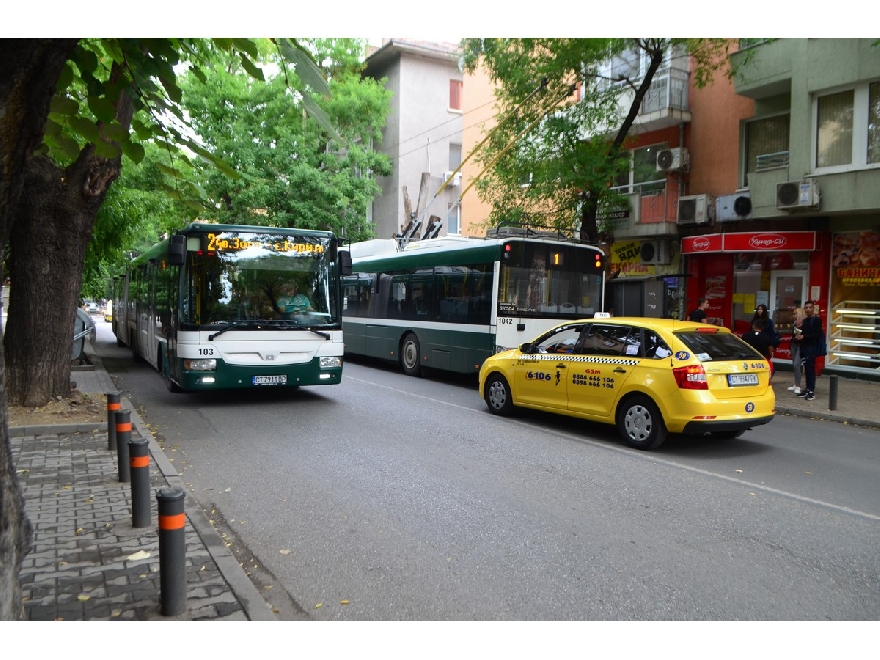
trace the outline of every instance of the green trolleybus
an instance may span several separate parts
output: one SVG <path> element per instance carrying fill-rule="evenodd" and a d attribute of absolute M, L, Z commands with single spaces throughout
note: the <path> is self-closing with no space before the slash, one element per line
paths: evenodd
<path fill-rule="evenodd" d="M 291 387 L 340 383 L 342 372 L 343 351 L 340 276 L 352 272 L 349 252 L 338 249 L 339 242 L 330 232 L 237 225 L 216 225 L 193 223 L 132 260 L 124 277 L 115 282 L 112 328 L 120 346 L 129 345 L 135 360 L 145 360 L 162 373 L 171 392 L 245 388 L 262 386 Z M 289 304 L 295 293 L 295 300 L 307 301 L 294 307 Z"/>
<path fill-rule="evenodd" d="M 398 362 L 406 374 L 418 375 L 423 367 L 462 373 L 478 373 L 482 363 L 489 355 L 517 346 L 566 319 L 589 317 L 602 310 L 605 280 L 603 251 L 593 246 L 554 239 L 513 237 L 478 239 L 431 239 L 410 244 L 399 252 L 393 239 L 352 245 L 352 274 L 343 278 L 343 321 L 346 353 Z"/>

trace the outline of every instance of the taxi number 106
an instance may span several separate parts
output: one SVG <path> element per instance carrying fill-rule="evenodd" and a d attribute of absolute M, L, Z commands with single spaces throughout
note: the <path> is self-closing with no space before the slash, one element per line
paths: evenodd
<path fill-rule="evenodd" d="M 601 377 L 597 375 L 590 375 L 574 374 L 572 380 L 574 385 L 586 385 L 584 386 L 612 389 L 614 388 L 614 378 L 609 378 Z"/>

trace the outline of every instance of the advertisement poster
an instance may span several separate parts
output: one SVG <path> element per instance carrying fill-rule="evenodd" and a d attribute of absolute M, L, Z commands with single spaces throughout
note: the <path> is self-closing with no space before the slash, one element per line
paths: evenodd
<path fill-rule="evenodd" d="M 669 264 L 648 264 L 642 263 L 640 252 L 643 240 L 633 240 L 629 241 L 622 241 L 613 243 L 610 250 L 610 278 L 622 277 L 647 277 L 666 274 L 678 273 L 680 261 L 680 255 L 676 252 L 672 257 Z"/>
<path fill-rule="evenodd" d="M 864 300 L 877 300 L 876 292 L 880 289 L 880 233 L 873 231 L 834 233 L 832 248 L 832 288 L 833 304 L 847 299 Z"/>

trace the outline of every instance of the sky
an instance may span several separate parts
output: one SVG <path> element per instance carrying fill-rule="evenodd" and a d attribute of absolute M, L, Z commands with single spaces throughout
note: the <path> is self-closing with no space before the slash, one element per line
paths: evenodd
<path fill-rule="evenodd" d="M 373 5 L 347 0 L 321 4 L 266 0 L 256 5 L 226 3 L 215 0 L 155 0 L 145 5 L 132 6 L 128 14 L 125 8 L 92 3 L 89 8 L 68 1 L 46 0 L 41 3 L 6 3 L 0 23 L 0 37 L 49 37 L 60 36 L 105 37 L 185 36 L 190 37 L 267 37 L 279 32 L 301 37 L 355 37 L 360 35 L 383 34 L 430 40 L 458 42 L 456 35 L 498 37 L 546 36 L 606 37 L 625 32 L 652 36 L 757 37 L 877 37 L 874 21 L 853 18 L 864 15 L 863 3 L 852 0 L 837 0 L 829 12 L 827 3 L 775 3 L 764 0 L 740 0 L 733 4 L 715 6 L 694 0 L 680 0 L 671 12 L 645 0 L 629 0 L 625 15 L 614 10 L 613 6 L 567 0 L 554 1 L 551 11 L 541 11 L 540 5 L 529 3 L 501 4 L 487 0 L 471 0 L 466 3 L 431 3 L 421 4 L 392 0 Z"/>

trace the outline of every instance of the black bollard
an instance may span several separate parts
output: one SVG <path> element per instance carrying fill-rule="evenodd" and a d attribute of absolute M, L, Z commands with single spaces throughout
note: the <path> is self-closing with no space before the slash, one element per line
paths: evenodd
<path fill-rule="evenodd" d="M 837 410 L 838 390 L 838 375 L 831 375 L 829 378 L 830 383 L 829 390 L 829 410 Z"/>
<path fill-rule="evenodd" d="M 107 393 L 107 418 L 108 440 L 108 450 L 112 451 L 117 449 L 116 442 L 115 415 L 116 411 L 121 410 L 120 393 Z"/>
<path fill-rule="evenodd" d="M 131 432 L 130 411 L 126 410 L 118 410 L 116 413 L 116 437 L 117 443 L 119 481 L 125 483 L 130 482 L 129 442 L 131 438 Z"/>
<path fill-rule="evenodd" d="M 186 580 L 184 490 L 177 488 L 157 491 L 158 509 L 161 611 L 164 616 L 176 616 L 186 609 Z"/>
<path fill-rule="evenodd" d="M 129 442 L 131 488 L 132 502 L 132 527 L 137 528 L 149 527 L 151 515 L 150 509 L 149 458 L 148 441 L 144 439 L 134 439 Z"/>

